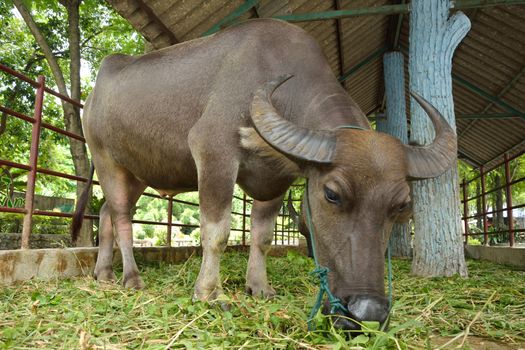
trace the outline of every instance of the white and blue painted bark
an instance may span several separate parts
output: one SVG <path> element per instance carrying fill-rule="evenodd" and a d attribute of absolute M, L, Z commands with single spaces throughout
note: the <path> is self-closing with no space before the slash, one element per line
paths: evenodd
<path fill-rule="evenodd" d="M 409 42 L 409 59 L 410 89 L 418 93 L 428 100 L 441 112 L 451 125 L 455 129 L 455 119 L 452 92 L 451 68 L 454 51 L 470 29 L 470 20 L 460 11 L 449 17 L 450 0 L 412 0 L 411 5 Z M 412 273 L 419 276 L 450 276 L 456 274 L 468 276 L 463 251 L 457 166 L 454 167 L 438 178 L 420 181 L 413 183 L 414 223 L 415 232 L 414 241 L 414 257 L 412 265 Z M 434 137 L 434 131 L 429 119 L 415 101 L 411 98 L 411 140 L 419 144 L 430 144 Z"/>
<path fill-rule="evenodd" d="M 406 111 L 405 89 L 404 68 L 404 58 L 402 52 L 389 52 L 383 57 L 385 88 L 386 104 L 386 123 L 385 132 L 399 139 L 404 143 L 408 143 L 408 129 Z M 412 257 L 410 224 L 394 224 L 391 235 L 390 242 L 390 247 L 392 256 L 399 257 Z"/>

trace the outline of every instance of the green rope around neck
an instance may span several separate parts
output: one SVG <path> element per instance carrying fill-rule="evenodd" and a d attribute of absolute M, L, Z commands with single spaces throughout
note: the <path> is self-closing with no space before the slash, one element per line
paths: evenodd
<path fill-rule="evenodd" d="M 336 311 L 340 311 L 344 316 L 348 309 L 342 304 L 341 300 L 332 294 L 329 288 L 328 275 L 330 271 L 328 267 L 321 266 L 317 257 L 314 234 L 314 230 L 310 208 L 308 189 L 308 179 L 306 182 L 305 194 L 306 214 L 307 223 L 310 237 L 313 258 L 316 268 L 310 273 L 318 278 L 319 278 L 320 288 L 314 306 L 313 306 L 308 319 L 308 330 L 311 331 L 315 329 L 313 320 L 321 307 L 324 298 L 324 294 L 326 294 L 330 305 L 330 313 L 334 315 Z M 387 257 L 388 255 L 388 274 L 389 304 L 389 309 L 392 307 L 392 273 L 391 260 L 390 243 L 389 241 Z M 359 129 L 358 127 L 344 127 Z"/>

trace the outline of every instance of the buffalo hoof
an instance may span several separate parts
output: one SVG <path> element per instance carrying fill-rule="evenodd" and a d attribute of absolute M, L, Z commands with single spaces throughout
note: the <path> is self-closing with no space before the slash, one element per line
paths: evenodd
<path fill-rule="evenodd" d="M 253 296 L 253 297 L 260 298 L 264 298 L 268 299 L 273 297 L 277 294 L 276 293 L 274 288 L 267 284 L 268 285 L 262 286 L 257 285 L 251 286 L 246 285 L 246 292 Z"/>
<path fill-rule="evenodd" d="M 193 299 L 194 303 L 196 301 L 207 302 L 212 303 L 216 301 L 224 300 L 224 294 L 221 288 L 216 288 L 210 291 L 208 290 L 197 290 L 197 287 L 194 292 Z"/>
<path fill-rule="evenodd" d="M 135 274 L 135 275 L 127 277 L 125 275 L 123 282 L 123 284 L 125 288 L 133 289 L 137 289 L 137 290 L 145 288 L 145 284 L 141 278 L 138 274 Z"/>
<path fill-rule="evenodd" d="M 194 294 L 192 300 L 194 302 L 204 302 L 213 307 L 219 307 L 223 311 L 230 311 L 232 307 L 231 303 L 228 301 L 226 295 L 222 291 L 218 292 L 215 291 L 207 295 L 209 297 L 199 297 L 196 291 Z"/>
<path fill-rule="evenodd" d="M 100 282 L 112 282 L 116 281 L 116 277 L 112 269 L 110 268 L 108 269 L 103 269 L 99 271 L 95 271 L 94 276 L 95 279 Z"/>

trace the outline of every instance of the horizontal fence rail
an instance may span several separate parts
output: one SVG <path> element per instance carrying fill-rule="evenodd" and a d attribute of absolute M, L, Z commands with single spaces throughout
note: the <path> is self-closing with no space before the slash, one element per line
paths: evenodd
<path fill-rule="evenodd" d="M 465 243 L 479 243 L 486 245 L 507 245 L 511 247 L 525 243 L 525 203 L 515 203 L 513 199 L 513 188 L 517 188 L 525 181 L 525 177 L 519 175 L 515 180 L 511 170 L 511 162 L 516 161 L 515 168 L 525 161 L 525 153 L 521 152 L 511 157 L 505 154 L 503 160 L 489 169 L 480 166 L 475 175 L 468 179 L 464 178 L 460 185 L 462 196 L 463 214 L 462 218 Z M 487 188 L 487 179 L 491 175 L 501 184 L 492 184 L 491 188 Z M 492 203 L 489 206 L 489 198 Z M 476 240 L 472 242 L 468 238 Z"/>
<path fill-rule="evenodd" d="M 28 165 L 0 157 L 0 170 L 4 171 L 5 168 L 13 168 L 27 171 L 27 182 L 24 200 L 24 207 L 19 207 L 0 204 L 0 212 L 19 214 L 23 215 L 22 236 L 21 249 L 28 249 L 33 225 L 33 216 L 41 216 L 63 218 L 70 218 L 74 215 L 70 212 L 63 212 L 35 209 L 34 205 L 35 197 L 35 186 L 38 174 L 80 182 L 87 182 L 87 178 L 37 166 L 40 146 L 39 142 L 42 129 L 46 129 L 58 134 L 80 141 L 85 142 L 84 137 L 55 126 L 42 120 L 43 116 L 43 105 L 46 93 L 56 97 L 79 108 L 83 108 L 83 104 L 59 93 L 47 87 L 43 76 L 39 76 L 36 81 L 0 63 L 0 71 L 9 75 L 32 86 L 35 90 L 35 100 L 33 106 L 33 117 L 4 106 L 0 105 L 0 113 L 15 118 L 19 119 L 32 125 L 30 144 L 29 160 Z M 163 197 L 155 193 L 145 192 L 143 196 L 167 201 L 166 210 L 166 221 L 143 220 L 135 219 L 131 221 L 135 224 L 162 226 L 167 226 L 166 239 L 166 246 L 173 246 L 192 245 L 186 241 L 172 242 L 172 227 L 197 229 L 199 225 L 179 223 L 173 221 L 173 204 L 177 203 L 189 208 L 195 208 L 200 204 L 171 197 Z M 297 245 L 299 241 L 297 228 L 289 213 L 284 202 L 276 221 L 273 245 Z M 232 232 L 242 232 L 242 238 L 238 241 L 229 241 L 229 244 L 237 244 L 248 245 L 250 239 L 249 218 L 253 201 L 244 194 L 242 196 L 234 195 L 233 201 L 242 201 L 242 212 L 232 210 L 232 215 L 241 217 L 241 227 L 231 227 Z M 95 214 L 86 214 L 84 219 L 98 220 L 99 216 Z M 292 202 L 300 202 L 299 198 L 292 198 Z M 99 185 L 98 181 L 93 181 L 93 185 Z"/>

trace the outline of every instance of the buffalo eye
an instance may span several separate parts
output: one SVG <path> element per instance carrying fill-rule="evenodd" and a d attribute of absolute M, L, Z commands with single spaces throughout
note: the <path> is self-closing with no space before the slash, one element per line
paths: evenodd
<path fill-rule="evenodd" d="M 325 199 L 329 202 L 333 204 L 339 204 L 340 202 L 340 197 L 337 193 L 326 186 L 324 186 L 324 189 Z"/>
<path fill-rule="evenodd" d="M 402 212 L 408 208 L 409 208 L 410 204 L 410 202 L 408 201 L 404 203 L 399 206 L 398 211 L 401 212 Z"/>

